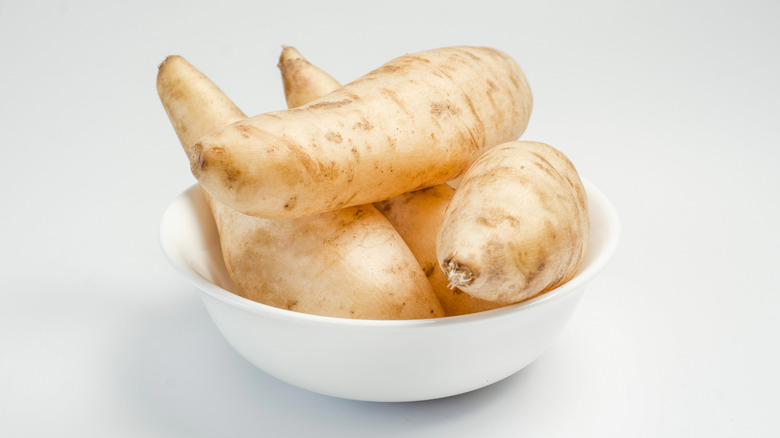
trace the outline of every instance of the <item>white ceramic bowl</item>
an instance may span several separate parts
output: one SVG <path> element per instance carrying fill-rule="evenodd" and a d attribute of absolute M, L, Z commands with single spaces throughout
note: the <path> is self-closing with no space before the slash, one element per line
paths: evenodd
<path fill-rule="evenodd" d="M 199 289 L 201 298 L 219 330 L 234 348 L 257 367 L 283 381 L 314 392 L 349 399 L 373 401 L 412 401 L 438 398 L 468 392 L 504 379 L 531 363 L 550 346 L 570 318 L 586 286 L 605 266 L 615 250 L 619 235 L 619 221 L 613 206 L 600 190 L 585 181 L 591 216 L 591 234 L 588 252 L 582 269 L 572 280 L 557 289 L 525 302 L 477 314 L 435 319 L 398 321 L 356 320 L 309 315 L 264 305 L 241 297 L 231 292 L 233 286 L 224 267 L 216 229 L 210 212 L 198 186 L 193 186 L 176 198 L 164 213 L 160 228 L 162 249 L 172 264 Z"/>

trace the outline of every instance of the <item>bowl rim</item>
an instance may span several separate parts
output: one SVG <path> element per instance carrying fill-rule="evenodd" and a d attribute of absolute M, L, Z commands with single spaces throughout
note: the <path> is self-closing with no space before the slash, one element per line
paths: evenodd
<path fill-rule="evenodd" d="M 172 249 L 173 244 L 165 234 L 166 223 L 170 220 L 177 203 L 187 202 L 193 191 L 199 190 L 199 184 L 195 183 L 175 197 L 163 213 L 158 232 L 158 237 L 163 253 L 170 263 L 191 283 L 203 293 L 226 304 L 263 316 L 288 320 L 295 323 L 368 328 L 401 328 L 426 326 L 435 327 L 464 323 L 470 321 L 482 321 L 505 317 L 511 314 L 526 312 L 537 307 L 560 299 L 587 285 L 598 273 L 604 269 L 612 257 L 619 243 L 621 231 L 621 224 L 615 207 L 603 192 L 588 180 L 582 179 L 591 206 L 594 198 L 602 208 L 602 214 L 607 225 L 601 252 L 595 257 L 591 263 L 583 268 L 568 282 L 550 291 L 527 300 L 498 308 L 470 314 L 421 319 L 389 320 L 355 319 L 310 314 L 283 309 L 250 300 L 223 288 L 207 280 L 190 268 Z"/>

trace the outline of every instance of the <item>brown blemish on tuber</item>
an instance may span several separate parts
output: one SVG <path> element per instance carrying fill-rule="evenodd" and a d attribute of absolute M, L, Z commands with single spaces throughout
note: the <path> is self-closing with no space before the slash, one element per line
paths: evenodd
<path fill-rule="evenodd" d="M 196 143 L 189 151 L 191 167 L 192 173 L 197 177 L 197 171 L 204 169 L 206 165 L 203 161 L 202 151 L 202 147 L 203 147 L 201 143 Z"/>
<path fill-rule="evenodd" d="M 352 127 L 352 129 L 359 129 L 367 131 L 369 131 L 374 128 L 373 123 L 372 125 L 368 119 L 362 118 L 361 120 L 355 123 Z"/>
<path fill-rule="evenodd" d="M 440 117 L 443 115 L 456 116 L 462 112 L 459 108 L 448 101 L 443 102 L 432 102 L 431 104 L 430 113 L 436 117 Z"/>
<path fill-rule="evenodd" d="M 392 73 L 397 71 L 401 68 L 400 66 L 391 64 L 387 64 L 379 68 L 374 71 L 376 73 Z"/>
<path fill-rule="evenodd" d="M 409 111 L 404 104 L 398 97 L 394 91 L 384 88 L 379 91 L 383 94 L 382 95 L 388 98 L 394 102 L 402 111 L 405 115 L 410 115 Z"/>
<path fill-rule="evenodd" d="M 341 107 L 352 103 L 352 99 L 344 99 L 339 101 L 333 102 L 328 101 L 322 102 L 318 102 L 311 105 L 307 108 L 314 109 L 327 108 L 329 109 Z"/>
<path fill-rule="evenodd" d="M 340 133 L 333 131 L 328 131 L 325 135 L 326 139 L 337 144 L 342 143 L 343 139 Z"/>
<path fill-rule="evenodd" d="M 291 197 L 283 206 L 285 210 L 290 210 L 294 209 L 297 203 L 297 197 Z"/>

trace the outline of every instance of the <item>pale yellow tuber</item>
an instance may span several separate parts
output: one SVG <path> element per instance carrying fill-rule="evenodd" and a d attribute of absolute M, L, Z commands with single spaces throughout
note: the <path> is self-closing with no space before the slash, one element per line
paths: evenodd
<path fill-rule="evenodd" d="M 476 297 L 502 304 L 516 303 L 557 287 L 570 280 L 582 266 L 589 239 L 589 219 L 587 195 L 575 167 L 563 153 L 546 144 L 527 141 L 513 141 L 490 149 L 476 161 L 464 176 L 445 213 L 437 244 L 437 257 L 452 286 L 457 287 Z"/>
<path fill-rule="evenodd" d="M 206 192 L 219 233 L 225 264 L 239 295 L 268 305 L 311 314 L 349 318 L 376 319 L 411 319 L 443 316 L 443 311 L 413 256 L 391 224 L 371 205 L 355 207 L 292 220 L 277 221 L 246 216 L 215 200 Z M 160 65 L 157 81 L 158 94 L 185 151 L 189 153 L 196 139 L 209 132 L 246 117 L 214 83 L 180 56 L 170 56 Z"/>
<path fill-rule="evenodd" d="M 532 105 L 530 90 L 520 67 L 507 55 L 495 49 L 471 47 L 450 47 L 402 56 L 325 96 L 301 107 L 258 115 L 212 132 L 196 141 L 190 156 L 191 170 L 200 183 L 220 201 L 246 214 L 270 218 L 298 217 L 383 200 L 411 191 L 444 183 L 461 175 L 484 150 L 520 136 L 527 125 Z"/>

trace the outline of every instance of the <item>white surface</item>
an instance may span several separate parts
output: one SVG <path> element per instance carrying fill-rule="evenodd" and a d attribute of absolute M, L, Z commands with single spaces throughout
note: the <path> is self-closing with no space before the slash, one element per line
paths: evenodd
<path fill-rule="evenodd" d="M 585 180 L 589 206 L 591 231 L 587 254 L 577 275 L 559 288 L 515 305 L 459 317 L 398 321 L 371 321 L 324 317 L 294 312 L 257 303 L 236 295 L 223 261 L 217 228 L 199 185 L 194 185 L 175 199 L 164 213 L 160 228 L 161 246 L 171 264 L 199 289 L 203 301 L 216 326 L 230 344 L 244 357 L 265 372 L 287 383 L 322 394 L 353 400 L 392 402 L 431 400 L 460 394 L 487 386 L 516 373 L 548 350 L 568 323 L 589 283 L 607 266 L 619 243 L 620 227 L 616 211 L 600 190 Z"/>
<path fill-rule="evenodd" d="M 368 6 L 362 2 L 235 4 L 228 2 L 132 2 L 124 3 L 59 1 L 0 3 L 0 105 L 2 218 L 0 234 L 0 436 L 320 436 L 400 436 L 691 437 L 778 437 L 780 298 L 780 201 L 780 84 L 778 5 L 772 1 L 716 2 L 520 2 L 434 3 L 398 1 Z M 547 142 L 566 152 L 585 177 L 606 192 L 620 212 L 624 234 L 613 262 L 592 285 L 557 344 L 532 365 L 501 383 L 464 395 L 431 402 L 396 404 L 350 402 L 306 393 L 263 374 L 233 351 L 212 324 L 195 290 L 166 263 L 157 242 L 157 227 L 165 206 L 194 181 L 154 90 L 156 66 L 167 54 L 180 53 L 213 79 L 249 114 L 284 107 L 276 60 L 282 43 L 292 45 L 344 83 L 400 54 L 449 44 L 490 45 L 511 53 L 523 66 L 535 95 L 535 110 L 524 138 Z"/>

